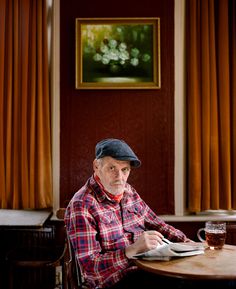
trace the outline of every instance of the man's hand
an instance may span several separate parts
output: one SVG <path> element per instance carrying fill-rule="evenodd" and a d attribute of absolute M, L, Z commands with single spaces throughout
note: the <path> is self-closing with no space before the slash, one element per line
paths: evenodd
<path fill-rule="evenodd" d="M 160 244 L 162 244 L 163 235 L 162 234 L 158 232 L 153 230 L 154 231 L 146 231 L 140 236 L 138 240 L 131 245 L 125 248 L 125 253 L 127 257 L 128 258 L 132 258 L 135 254 L 144 252 L 149 250 L 154 249 Z"/>

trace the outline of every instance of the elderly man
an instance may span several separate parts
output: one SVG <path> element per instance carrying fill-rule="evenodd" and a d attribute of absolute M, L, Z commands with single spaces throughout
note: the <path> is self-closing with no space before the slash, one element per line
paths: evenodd
<path fill-rule="evenodd" d="M 93 163 L 94 174 L 88 179 L 86 183 L 72 198 L 67 208 L 65 218 L 66 228 L 78 261 L 82 268 L 83 273 L 89 287 L 92 288 L 112 288 L 116 289 L 121 288 L 143 288 L 144 286 L 162 286 L 160 278 L 138 270 L 132 258 L 136 254 L 150 250 L 161 244 L 164 237 L 175 242 L 185 242 L 189 241 L 185 234 L 179 230 L 169 225 L 159 218 L 141 198 L 134 188 L 127 183 L 128 178 L 132 168 L 136 168 L 140 166 L 141 162 L 127 143 L 122 140 L 116 139 L 106 139 L 101 141 L 96 145 L 95 152 L 95 159 Z"/>

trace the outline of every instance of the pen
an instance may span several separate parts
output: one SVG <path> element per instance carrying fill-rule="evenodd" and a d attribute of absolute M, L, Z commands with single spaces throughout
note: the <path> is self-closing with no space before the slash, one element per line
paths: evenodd
<path fill-rule="evenodd" d="M 171 244 L 172 242 L 165 238 L 163 238 L 162 241 L 167 244 Z"/>

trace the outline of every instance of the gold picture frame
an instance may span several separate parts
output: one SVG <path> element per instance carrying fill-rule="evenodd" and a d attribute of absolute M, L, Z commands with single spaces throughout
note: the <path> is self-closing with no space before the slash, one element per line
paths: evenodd
<path fill-rule="evenodd" d="M 160 18 L 96 18 L 92 19 L 86 18 L 76 18 L 76 38 L 76 51 L 75 55 L 76 61 L 76 68 L 75 83 L 76 89 L 161 89 L 161 71 L 160 48 Z"/>

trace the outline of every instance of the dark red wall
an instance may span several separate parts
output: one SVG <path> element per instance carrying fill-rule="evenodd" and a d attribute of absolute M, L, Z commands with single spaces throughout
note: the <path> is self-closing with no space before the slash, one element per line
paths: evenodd
<path fill-rule="evenodd" d="M 60 14 L 60 90 L 61 104 L 60 116 L 61 120 L 60 131 L 60 159 L 61 163 L 60 170 L 60 194 L 61 207 L 81 187 L 92 173 L 92 162 L 94 158 L 94 145 L 101 139 L 111 137 L 124 139 L 134 150 L 142 161 L 142 166 L 132 171 L 129 182 L 133 185 L 148 204 L 159 214 L 174 214 L 174 208 L 174 0 L 148 0 L 140 2 L 133 0 L 121 0 L 117 2 L 105 0 L 99 2 L 94 0 L 86 1 L 70 0 L 71 1 L 61 0 Z M 105 17 L 160 17 L 161 43 L 161 90 L 76 90 L 75 85 L 75 18 L 101 18 Z"/>

